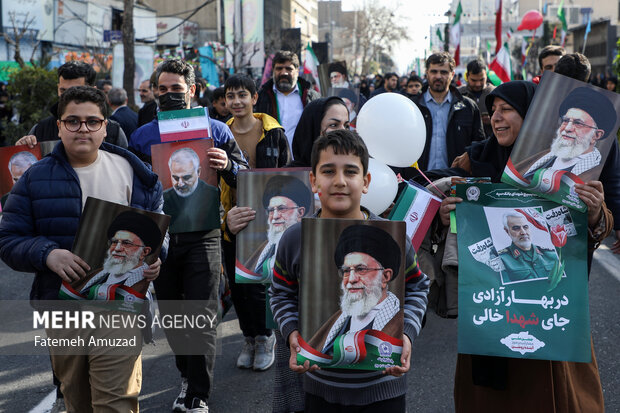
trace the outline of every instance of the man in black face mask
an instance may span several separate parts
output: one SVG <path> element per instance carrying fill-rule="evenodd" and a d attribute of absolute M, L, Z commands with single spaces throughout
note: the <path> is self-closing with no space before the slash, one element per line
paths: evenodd
<path fill-rule="evenodd" d="M 213 229 L 190 232 L 175 232 L 171 228 L 168 256 L 160 272 L 160 281 L 155 286 L 162 314 L 169 314 L 169 300 L 189 300 L 193 303 L 201 302 L 200 313 L 213 316 L 217 313 L 221 268 L 220 228 L 216 225 Z M 165 330 L 168 341 L 175 354 L 176 364 L 182 376 L 181 392 L 172 405 L 173 411 L 208 411 L 207 403 L 213 381 L 216 335 L 214 328 L 187 335 L 179 334 L 178 330 Z M 159 106 L 162 111 L 188 109 L 196 90 L 194 70 L 189 64 L 181 60 L 170 59 L 163 62 L 156 71 Z M 236 188 L 237 171 L 248 166 L 228 126 L 214 119 L 209 119 L 214 145 L 207 153 L 209 164 L 230 187 Z M 161 143 L 158 118 L 135 130 L 131 137 L 130 147 L 150 161 L 151 145 Z M 190 344 L 192 349 L 201 348 L 193 355 L 186 355 Z M 205 116 L 209 115 L 205 107 Z"/>

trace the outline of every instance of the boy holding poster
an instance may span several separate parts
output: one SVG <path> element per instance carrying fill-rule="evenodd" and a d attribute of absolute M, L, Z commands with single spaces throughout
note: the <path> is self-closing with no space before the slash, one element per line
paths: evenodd
<path fill-rule="evenodd" d="M 302 365 L 297 365 L 297 355 L 301 350 L 299 342 L 299 283 L 301 263 L 301 224 L 295 224 L 283 234 L 281 246 L 277 251 L 271 294 L 271 307 L 283 339 L 278 349 L 278 368 L 286 367 L 280 362 L 282 357 L 287 357 L 286 344 L 290 350 L 288 366 L 293 372 L 304 373 L 305 411 L 337 411 L 343 406 L 361 405 L 372 406 L 373 410 L 406 411 L 406 380 L 404 376 L 410 366 L 411 344 L 420 331 L 424 313 L 426 309 L 429 280 L 417 267 L 416 256 L 411 243 L 407 244 L 405 271 L 405 316 L 401 365 L 374 372 L 354 370 L 342 370 L 320 369 L 316 366 L 310 367 L 307 361 Z M 367 192 L 371 177 L 368 171 L 368 150 L 357 133 L 339 129 L 317 139 L 312 150 L 312 170 L 310 176 L 313 192 L 318 193 L 322 207 L 314 216 L 320 218 L 361 219 L 381 219 L 360 205 L 361 195 Z M 274 406 L 274 411 L 300 410 L 300 404 L 294 405 L 296 379 L 287 377 L 288 371 L 278 369 L 274 399 L 279 405 Z"/>
<path fill-rule="evenodd" d="M 224 258 L 234 305 L 244 337 L 244 344 L 236 362 L 237 367 L 263 371 L 269 369 L 274 361 L 275 337 L 266 325 L 265 311 L 266 307 L 265 288 L 264 284 L 240 284 L 235 282 L 236 234 L 247 226 L 256 217 L 256 212 L 248 206 L 233 206 L 236 196 L 227 186 L 223 184 L 221 200 L 226 212 L 223 243 Z M 291 155 L 287 139 L 284 130 L 276 120 L 267 114 L 252 112 L 258 96 L 255 83 L 248 75 L 236 74 L 227 79 L 224 87 L 225 91 L 226 104 L 233 116 L 227 123 L 251 168 L 282 168 L 291 161 Z"/>

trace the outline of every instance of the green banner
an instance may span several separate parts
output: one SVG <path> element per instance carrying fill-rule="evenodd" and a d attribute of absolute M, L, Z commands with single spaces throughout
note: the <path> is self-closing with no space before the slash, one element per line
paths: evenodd
<path fill-rule="evenodd" d="M 589 362 L 591 357 L 587 272 L 587 215 L 505 184 L 465 184 L 456 186 L 456 195 L 464 199 L 457 207 L 456 214 L 458 230 L 459 284 L 458 353 L 535 359 Z"/>

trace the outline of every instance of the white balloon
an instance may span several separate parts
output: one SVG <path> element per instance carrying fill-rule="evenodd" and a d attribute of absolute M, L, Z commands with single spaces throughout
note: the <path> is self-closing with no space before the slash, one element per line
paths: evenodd
<path fill-rule="evenodd" d="M 356 123 L 356 129 L 366 144 L 372 157 L 388 165 L 399 167 L 408 167 L 415 163 L 422 154 L 426 141 L 426 128 L 423 116 L 417 106 L 409 98 L 397 93 L 383 93 L 372 98 L 363 106 L 358 115 Z"/>
<path fill-rule="evenodd" d="M 398 182 L 395 174 L 388 166 L 375 159 L 370 158 L 368 169 L 371 175 L 371 181 L 369 186 L 368 193 L 362 195 L 361 200 L 361 205 L 378 215 L 385 211 L 392 203 L 397 193 L 398 187 Z"/>

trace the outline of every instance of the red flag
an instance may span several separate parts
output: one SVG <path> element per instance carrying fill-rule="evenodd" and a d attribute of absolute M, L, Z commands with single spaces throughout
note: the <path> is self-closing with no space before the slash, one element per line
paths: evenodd
<path fill-rule="evenodd" d="M 556 38 L 557 30 L 557 26 L 555 26 L 553 32 L 553 40 L 557 39 Z"/>
<path fill-rule="evenodd" d="M 495 30 L 496 44 L 496 48 L 495 52 L 497 55 L 502 46 L 501 36 L 502 30 L 502 0 L 496 0 L 496 13 Z"/>

